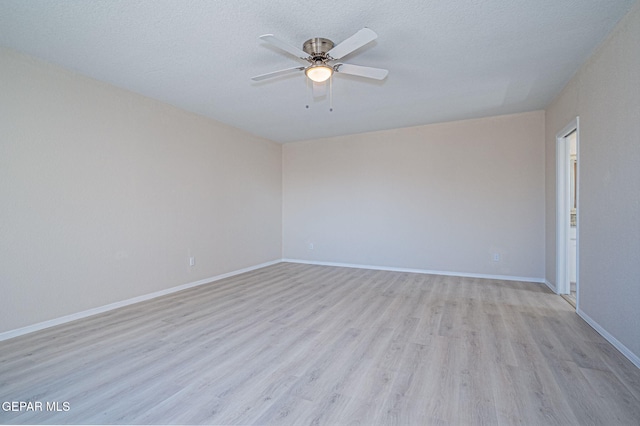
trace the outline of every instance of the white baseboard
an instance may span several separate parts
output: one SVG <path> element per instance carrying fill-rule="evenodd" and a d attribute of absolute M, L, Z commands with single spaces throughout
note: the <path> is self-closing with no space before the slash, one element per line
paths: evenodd
<path fill-rule="evenodd" d="M 623 344 L 614 337 L 595 321 L 580 309 L 578 309 L 576 313 L 596 331 L 610 343 L 636 366 L 640 369 L 640 357 L 634 353 Z"/>
<path fill-rule="evenodd" d="M 318 265 L 343 267 L 365 269 L 415 273 L 451 276 L 488 279 L 514 281 L 518 281 L 539 283 L 543 283 L 546 281 L 542 278 L 512 276 L 469 273 L 459 272 L 441 271 L 407 268 L 403 268 L 382 266 L 355 264 L 331 262 L 326 262 L 297 259 L 282 259 L 282 262 L 296 263 Z"/>
<path fill-rule="evenodd" d="M 98 307 L 46 321 L 20 328 L 0 333 L 0 341 L 9 339 L 26 334 L 91 316 L 133 304 L 159 297 L 194 287 L 214 282 L 226 278 L 275 264 L 280 263 L 280 259 L 267 262 L 208 278 L 166 289 Z"/>
<path fill-rule="evenodd" d="M 553 284 L 547 280 L 545 278 L 544 280 L 544 284 L 548 285 L 547 286 L 552 292 L 557 294 L 557 287 Z"/>

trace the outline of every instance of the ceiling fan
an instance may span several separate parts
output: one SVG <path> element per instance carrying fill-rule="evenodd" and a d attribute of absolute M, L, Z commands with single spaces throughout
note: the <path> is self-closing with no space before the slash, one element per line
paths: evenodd
<path fill-rule="evenodd" d="M 289 68 L 252 77 L 255 82 L 300 71 L 304 71 L 307 77 L 315 83 L 321 83 L 327 81 L 335 72 L 373 79 L 382 80 L 387 76 L 389 70 L 343 63 L 334 63 L 338 60 L 369 43 L 377 38 L 377 34 L 369 28 L 363 28 L 347 39 L 336 45 L 331 40 L 324 38 L 313 38 L 305 41 L 301 50 L 282 41 L 271 34 L 263 35 L 259 38 L 292 55 L 309 63 L 309 65 Z"/>

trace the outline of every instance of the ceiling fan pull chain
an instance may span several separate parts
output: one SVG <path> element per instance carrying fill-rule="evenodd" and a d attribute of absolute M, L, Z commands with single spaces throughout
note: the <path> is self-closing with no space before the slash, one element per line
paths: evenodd
<path fill-rule="evenodd" d="M 332 75 L 329 79 L 329 94 L 330 106 L 329 111 L 331 112 L 333 111 L 332 96 L 332 79 L 333 81 Z"/>

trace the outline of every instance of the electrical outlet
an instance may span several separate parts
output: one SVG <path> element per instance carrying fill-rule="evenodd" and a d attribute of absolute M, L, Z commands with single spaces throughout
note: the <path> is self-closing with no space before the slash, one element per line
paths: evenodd
<path fill-rule="evenodd" d="M 195 257 L 191 256 L 190 258 L 189 256 L 189 266 L 194 266 L 195 264 Z"/>
<path fill-rule="evenodd" d="M 314 244 L 315 243 L 311 242 L 309 243 L 308 244 L 308 249 L 310 250 L 314 250 Z"/>
<path fill-rule="evenodd" d="M 500 261 L 500 254 L 498 253 L 493 253 L 492 258 L 494 262 L 496 262 Z"/>

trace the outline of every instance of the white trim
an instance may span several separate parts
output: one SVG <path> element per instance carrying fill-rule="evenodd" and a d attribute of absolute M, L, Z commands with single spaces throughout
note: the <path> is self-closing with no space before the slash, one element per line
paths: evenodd
<path fill-rule="evenodd" d="M 581 159 L 580 153 L 581 149 L 580 130 L 580 125 L 579 117 L 576 117 L 576 162 L 577 162 L 575 179 L 576 183 L 576 191 L 575 195 L 576 199 L 576 255 L 575 253 L 576 261 L 576 306 L 576 312 L 580 305 L 580 290 L 579 292 L 580 284 L 580 227 L 581 223 L 580 216 L 580 181 Z"/>
<path fill-rule="evenodd" d="M 634 353 L 618 340 L 608 332 L 594 320 L 585 313 L 581 309 L 577 309 L 577 314 L 586 322 L 597 332 L 603 337 L 627 358 L 637 367 L 640 368 L 640 357 Z"/>
<path fill-rule="evenodd" d="M 553 292 L 557 294 L 557 289 L 555 285 L 550 282 L 546 279 L 545 278 L 544 283 L 552 292 Z"/>
<path fill-rule="evenodd" d="M 271 261 L 226 273 L 212 277 L 147 294 L 121 301 L 87 310 L 20 328 L 0 333 L 0 341 L 6 340 L 15 337 L 84 318 L 126 306 L 159 297 L 194 287 L 214 282 L 226 278 L 276 264 L 281 263 L 281 259 Z"/>
<path fill-rule="evenodd" d="M 405 272 L 426 274 L 452 276 L 476 278 L 528 282 L 543 283 L 546 281 L 542 278 L 495 275 L 471 273 L 444 271 L 440 271 L 419 269 L 381 266 L 331 262 L 314 261 L 301 259 L 290 259 L 282 259 L 283 262 L 329 266 L 343 267 L 363 269 L 380 270 L 398 272 Z"/>

